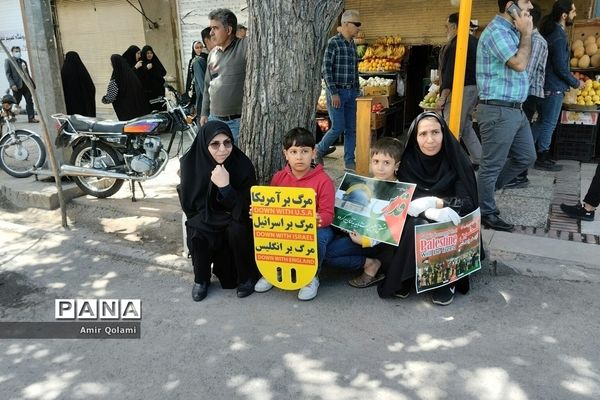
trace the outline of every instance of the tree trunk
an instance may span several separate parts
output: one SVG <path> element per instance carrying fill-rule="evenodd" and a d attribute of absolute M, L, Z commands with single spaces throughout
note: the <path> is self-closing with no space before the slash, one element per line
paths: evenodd
<path fill-rule="evenodd" d="M 316 105 L 319 97 L 323 54 L 330 30 L 342 10 L 343 0 L 249 0 L 249 44 L 245 86 L 245 97 L 241 123 L 241 147 L 253 162 L 260 182 L 268 182 L 275 171 L 282 167 L 282 154 L 281 137 L 290 129 L 296 127 L 305 127 L 314 133 Z"/>

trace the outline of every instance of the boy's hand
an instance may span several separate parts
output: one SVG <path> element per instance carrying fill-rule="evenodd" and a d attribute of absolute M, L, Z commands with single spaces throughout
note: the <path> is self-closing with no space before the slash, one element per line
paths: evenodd
<path fill-rule="evenodd" d="M 319 229 L 322 225 L 322 219 L 319 213 L 316 213 L 317 228 L 318 227 Z"/>
<path fill-rule="evenodd" d="M 222 188 L 229 185 L 230 180 L 229 179 L 229 174 L 228 172 L 223 165 L 216 165 L 211 174 L 211 180 L 217 187 Z"/>
<path fill-rule="evenodd" d="M 362 235 L 359 234 L 355 231 L 351 232 L 349 232 L 349 236 L 354 243 L 362 246 Z"/>

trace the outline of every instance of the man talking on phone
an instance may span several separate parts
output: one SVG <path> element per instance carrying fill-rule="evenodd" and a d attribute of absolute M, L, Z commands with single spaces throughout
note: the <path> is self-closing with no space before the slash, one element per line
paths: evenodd
<path fill-rule="evenodd" d="M 528 11 L 533 7 L 530 0 L 509 1 L 498 0 L 499 12 L 483 31 L 479 39 L 477 50 L 476 79 L 480 98 L 476 113 L 480 129 L 482 148 L 478 187 L 481 213 L 481 221 L 484 226 L 495 230 L 510 231 L 515 227 L 501 219 L 495 201 L 495 190 L 502 187 L 535 162 L 536 154 L 529 122 L 523 110 L 522 104 L 526 100 L 529 89 L 529 82 L 526 68 L 531 54 L 533 23 Z"/>

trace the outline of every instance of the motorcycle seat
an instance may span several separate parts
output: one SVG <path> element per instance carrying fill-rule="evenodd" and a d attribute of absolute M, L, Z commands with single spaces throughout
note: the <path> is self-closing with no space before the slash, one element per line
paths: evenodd
<path fill-rule="evenodd" d="M 107 133 L 122 133 L 126 122 L 118 121 L 113 121 L 99 120 L 95 118 L 75 114 L 69 117 L 69 121 L 75 130 L 82 132 Z"/>

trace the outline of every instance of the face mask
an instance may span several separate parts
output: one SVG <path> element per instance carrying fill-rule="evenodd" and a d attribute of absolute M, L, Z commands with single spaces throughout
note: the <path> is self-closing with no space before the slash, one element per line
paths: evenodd
<path fill-rule="evenodd" d="M 14 53 L 13 51 L 13 56 L 16 58 L 20 58 L 21 56 L 21 52 L 19 51 L 15 51 Z"/>

